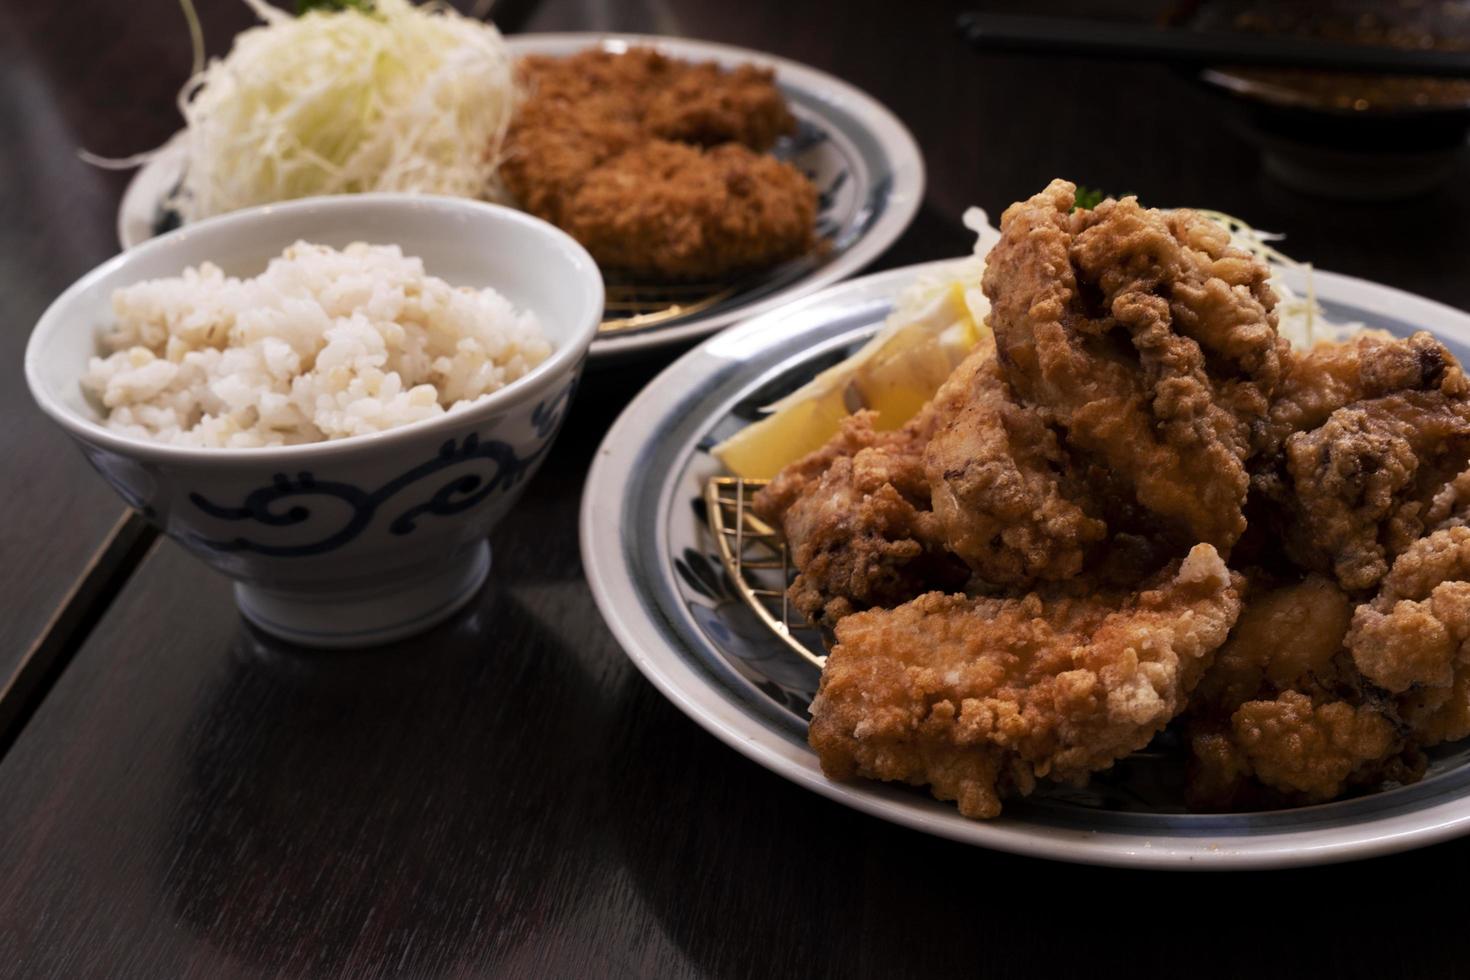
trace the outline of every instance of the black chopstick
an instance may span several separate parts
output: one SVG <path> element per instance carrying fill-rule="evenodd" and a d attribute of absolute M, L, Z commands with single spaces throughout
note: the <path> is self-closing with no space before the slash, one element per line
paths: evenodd
<path fill-rule="evenodd" d="M 30 648 L 26 652 L 7 682 L 0 674 L 0 757 L 7 751 L 37 707 L 66 668 L 158 538 L 159 531 L 137 512 L 129 509 L 123 513 Z"/>
<path fill-rule="evenodd" d="M 978 50 L 1038 54 L 1045 53 L 1104 58 L 1157 61 L 1189 65 L 1301 68 L 1362 73 L 1470 78 L 1470 51 L 1414 50 L 1334 43 L 1304 38 L 1186 30 L 1065 18 L 1017 16 L 973 12 L 960 15 L 958 28 Z"/>

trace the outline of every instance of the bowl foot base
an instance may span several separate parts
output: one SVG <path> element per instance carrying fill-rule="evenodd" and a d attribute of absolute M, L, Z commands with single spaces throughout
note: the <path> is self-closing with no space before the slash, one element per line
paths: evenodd
<path fill-rule="evenodd" d="M 302 646 L 339 649 L 375 646 L 421 633 L 450 617 L 475 596 L 488 576 L 491 562 L 489 543 L 483 540 L 432 573 L 386 586 L 348 592 L 310 594 L 279 592 L 241 583 L 235 585 L 236 602 L 243 616 L 253 624 L 270 635 Z"/>

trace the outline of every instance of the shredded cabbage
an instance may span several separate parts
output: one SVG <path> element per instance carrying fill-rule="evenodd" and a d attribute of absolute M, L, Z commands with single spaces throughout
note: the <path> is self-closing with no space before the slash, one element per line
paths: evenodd
<path fill-rule="evenodd" d="M 502 144 L 515 107 L 512 59 L 499 32 L 491 25 L 464 17 L 446 7 L 415 7 L 406 0 L 376 0 L 374 11 L 310 12 L 296 18 L 259 0 L 245 0 L 265 24 L 239 33 L 227 58 L 212 61 L 191 79 L 180 94 L 180 108 L 187 122 L 187 171 L 172 203 L 188 220 L 303 196 L 374 191 L 407 191 L 471 197 L 491 197 Z"/>
<path fill-rule="evenodd" d="M 1197 213 L 1224 227 L 1231 234 L 1231 244 L 1248 252 L 1265 262 L 1272 272 L 1271 285 L 1278 296 L 1278 333 L 1288 339 L 1294 347 L 1309 347 L 1318 342 L 1339 341 L 1368 329 L 1359 322 L 1341 323 L 1328 320 L 1317 300 L 1312 265 L 1292 259 L 1271 244 L 1284 238 L 1283 234 L 1258 230 L 1239 218 L 1217 211 L 1196 209 Z M 1287 269 L 1301 271 L 1305 284 L 1305 295 L 1299 296 L 1286 283 L 1281 273 Z"/>

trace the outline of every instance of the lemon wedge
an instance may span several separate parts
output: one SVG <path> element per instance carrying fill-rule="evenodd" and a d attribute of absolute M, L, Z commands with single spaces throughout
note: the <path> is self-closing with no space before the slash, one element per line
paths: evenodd
<path fill-rule="evenodd" d="M 979 287 L 989 228 L 980 214 L 976 254 L 927 273 L 903 291 L 881 330 L 863 348 L 766 409 L 772 413 L 741 430 L 712 450 L 732 474 L 749 479 L 769 479 L 791 462 L 823 446 L 838 430 L 842 420 L 856 410 L 871 409 L 877 412 L 876 428 L 891 429 L 901 426 L 919 410 L 988 331 L 984 321 L 989 306 Z"/>

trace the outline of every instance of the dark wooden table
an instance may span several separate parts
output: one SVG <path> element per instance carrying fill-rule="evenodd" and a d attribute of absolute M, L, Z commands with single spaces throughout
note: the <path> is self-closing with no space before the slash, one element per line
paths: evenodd
<path fill-rule="evenodd" d="M 184 25 L 172 0 L 0 3 L 0 289 L 8 322 L 0 330 L 0 502 L 0 686 L 26 662 L 33 674 L 0 708 L 21 725 L 0 747 L 0 977 L 899 975 L 1448 976 L 1470 972 L 1457 888 L 1470 866 L 1470 840 L 1358 865 L 1267 874 L 1180 876 L 1068 867 L 965 848 L 866 818 L 787 784 L 703 734 L 637 674 L 602 623 L 582 578 L 575 523 L 582 479 L 611 418 L 669 357 L 591 375 L 560 440 L 513 521 L 494 532 L 496 575 L 470 610 L 428 635 L 388 650 L 302 655 L 242 625 L 225 581 L 165 542 L 82 577 L 121 512 L 113 495 L 28 401 L 19 360 L 30 324 L 66 284 L 114 251 L 114 212 L 126 178 L 81 164 L 76 148 L 121 155 L 160 143 L 178 124 L 172 100 L 190 64 Z M 1323 204 L 1276 187 L 1207 95 L 1164 67 L 975 56 L 954 35 L 955 2 L 905 6 L 864 0 L 600 3 L 582 0 L 511 1 L 497 15 L 507 30 L 624 29 L 709 38 L 773 51 L 839 74 L 889 104 L 912 128 L 928 158 L 929 193 L 916 223 L 877 268 L 962 253 L 971 241 L 957 219 L 970 203 L 998 210 L 1059 174 L 1161 205 L 1207 203 L 1287 233 L 1292 254 L 1470 309 L 1470 166 L 1433 196 L 1396 205 Z M 200 4 L 213 52 L 251 19 L 236 0 Z M 52 621 L 80 580 L 89 587 Z"/>

